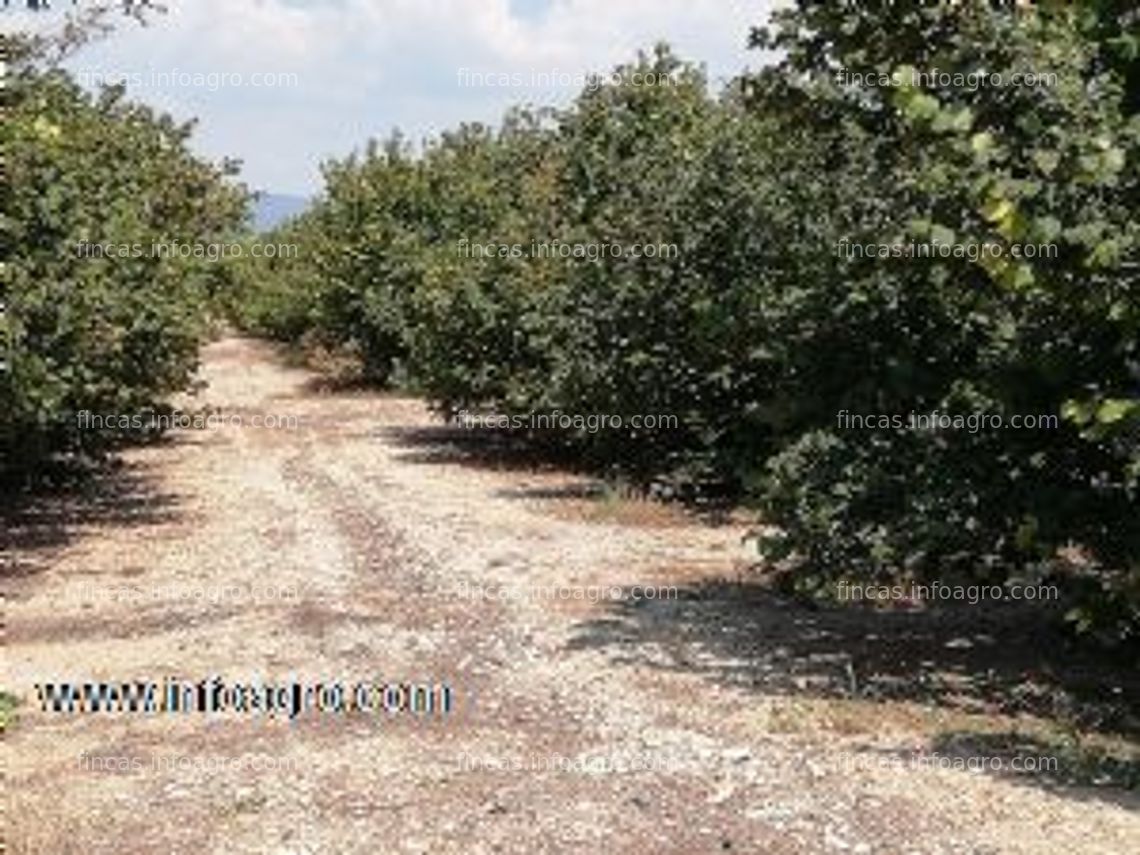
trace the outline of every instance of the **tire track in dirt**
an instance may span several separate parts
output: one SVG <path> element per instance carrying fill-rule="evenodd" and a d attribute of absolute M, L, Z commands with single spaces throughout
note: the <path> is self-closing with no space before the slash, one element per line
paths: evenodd
<path fill-rule="evenodd" d="M 307 372 L 282 367 L 268 346 L 230 338 L 206 348 L 204 402 L 230 412 L 296 415 L 297 431 L 226 427 L 126 453 L 126 471 L 139 479 L 131 516 L 69 517 L 67 541 L 45 551 L 33 529 L 12 531 L 14 561 L 40 571 L 9 580 L 4 685 L 23 699 L 19 722 L 5 741 L 10 849 L 15 852 L 713 852 L 946 852 L 1121 852 L 1140 827 L 1126 806 L 1069 800 L 1000 779 L 941 772 L 843 774 L 837 759 L 858 740 L 779 730 L 772 724 L 795 706 L 675 665 L 709 653 L 674 635 L 660 651 L 626 658 L 623 646 L 581 644 L 587 626 L 602 621 L 611 637 L 637 645 L 619 613 L 599 603 L 464 599 L 460 585 L 631 585 L 733 575 L 741 558 L 740 531 L 685 521 L 649 526 L 554 515 L 546 498 L 582 481 L 559 473 L 464 465 L 440 442 L 409 439 L 436 423 L 415 400 L 361 393 L 321 391 Z M 454 686 L 460 706 L 445 720 L 321 715 L 290 722 L 241 717 L 52 716 L 37 711 L 32 682 L 68 676 L 112 680 L 212 675 L 240 678 L 443 680 Z M 295 598 L 238 603 L 78 601 L 74 586 L 124 583 L 145 587 L 276 584 L 298 590 Z M 100 757 L 233 757 L 258 751 L 289 769 L 95 771 L 79 766 L 81 752 Z M 666 771 L 502 770 L 482 763 L 556 759 L 665 760 Z M 648 604 L 665 627 L 679 604 Z"/>

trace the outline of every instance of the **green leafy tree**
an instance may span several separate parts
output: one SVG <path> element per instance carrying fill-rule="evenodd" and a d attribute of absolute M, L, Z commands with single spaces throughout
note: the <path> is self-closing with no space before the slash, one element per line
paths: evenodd
<path fill-rule="evenodd" d="M 831 208 L 834 227 L 819 251 L 848 236 L 853 242 L 931 241 L 1003 247 L 1000 258 L 924 260 L 862 259 L 833 268 L 845 294 L 830 304 L 836 310 L 858 297 L 859 309 L 843 311 L 844 337 L 836 343 L 831 326 L 811 309 L 796 322 L 827 334 L 800 340 L 808 367 L 794 374 L 815 379 L 828 361 L 815 355 L 839 344 L 854 370 L 833 374 L 849 391 L 826 385 L 788 390 L 796 400 L 820 400 L 822 411 L 895 412 L 913 409 L 997 414 L 1042 413 L 1064 417 L 1058 430 L 919 433 L 904 431 L 842 432 L 820 421 L 771 460 L 759 492 L 783 529 L 782 553 L 802 555 L 827 577 L 844 572 L 932 575 L 953 572 L 1001 580 L 1010 572 L 1058 573 L 1058 549 L 1079 543 L 1087 566 L 1083 583 L 1096 590 L 1076 616 L 1119 633 L 1136 622 L 1140 520 L 1136 506 L 1138 383 L 1136 267 L 1137 237 L 1135 67 L 1119 60 L 1126 15 L 1110 4 L 1085 8 L 1054 6 L 998 11 L 974 2 L 927 8 L 894 6 L 872 15 L 838 3 L 802 3 L 775 16 L 773 28 L 755 33 L 755 44 L 786 52 L 783 62 L 748 83 L 753 108 L 818 135 L 835 152 L 830 180 L 856 188 L 867 203 Z M 913 72 L 934 69 L 954 75 L 1000 74 L 1006 85 L 930 87 L 912 84 Z M 1056 257 L 1014 258 L 1012 244 L 1056 244 Z M 1013 86 L 1013 74 L 1053 75 L 1051 86 Z M 897 86 L 857 85 L 868 76 L 897 78 Z M 848 351 L 850 337 L 875 344 Z"/>
<path fill-rule="evenodd" d="M 667 427 L 542 432 L 596 467 L 664 484 L 672 493 L 701 497 L 723 490 L 755 503 L 775 527 L 762 546 L 803 589 L 824 592 L 840 577 L 1003 581 L 1060 578 L 1071 592 L 1079 624 L 1120 638 L 1137 626 L 1140 516 L 1137 512 L 1140 357 L 1137 352 L 1137 13 L 1122 2 L 995 9 L 979 2 L 866 9 L 840 2 L 800 3 L 779 12 L 752 40 L 782 58 L 713 98 L 700 71 L 660 47 L 559 111 L 512 113 L 499 132 L 467 125 L 414 153 L 398 139 L 327 167 L 325 196 L 304 221 L 315 252 L 283 275 L 299 287 L 251 286 L 283 307 L 277 325 L 295 337 L 303 316 L 325 340 L 355 349 L 372 377 L 420 388 L 442 409 L 676 416 Z M 894 425 L 848 430 L 836 420 L 843 410 L 855 414 L 939 413 L 992 419 L 975 430 L 925 431 Z M 844 243 L 902 247 L 917 243 L 987 247 L 984 256 L 860 257 L 843 253 Z M 624 248 L 592 258 L 531 258 L 532 241 Z M 1057 427 L 1018 431 L 992 425 L 1025 414 L 1057 417 Z M 670 258 L 635 257 L 633 244 L 676 246 Z M 959 85 L 928 85 L 915 72 L 960 75 Z M 473 245 L 522 246 L 523 252 L 479 257 Z M 1015 253 L 1024 244 L 1056 246 L 1046 256 Z M 1045 75 L 1040 85 L 1014 85 L 1013 74 Z M 671 85 L 636 85 L 646 73 L 666 76 Z"/>
<path fill-rule="evenodd" d="M 226 268 L 205 259 L 152 251 L 153 243 L 207 244 L 231 238 L 245 217 L 246 191 L 226 180 L 234 165 L 213 166 L 191 155 L 187 142 L 193 128 L 125 100 L 123 89 L 111 86 L 95 96 L 85 93 L 65 72 L 48 67 L 34 45 L 23 41 L 14 49 L 4 92 L 5 119 L 0 134 L 5 164 L 0 245 L 3 259 L 2 328 L 5 350 L 0 383 L 0 474 L 22 477 L 59 455 L 96 453 L 122 438 L 122 430 L 93 428 L 77 418 L 81 412 L 130 415 L 161 406 L 164 396 L 185 386 L 195 366 L 208 299 L 227 280 Z"/>

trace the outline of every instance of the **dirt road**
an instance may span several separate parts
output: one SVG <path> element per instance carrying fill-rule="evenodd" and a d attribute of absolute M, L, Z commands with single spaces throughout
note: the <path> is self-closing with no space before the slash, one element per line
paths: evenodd
<path fill-rule="evenodd" d="M 739 574 L 751 558 L 740 527 L 707 525 L 649 505 L 592 499 L 586 479 L 476 458 L 413 399 L 322 389 L 308 372 L 289 368 L 264 345 L 231 337 L 206 349 L 203 375 L 209 386 L 196 400 L 242 417 L 243 424 L 178 432 L 168 441 L 127 452 L 122 471 L 98 497 L 52 501 L 8 529 L 4 687 L 22 701 L 4 744 L 9 851 L 46 853 L 619 852 L 1016 852 L 1123 853 L 1140 840 L 1136 799 L 1035 786 L 1015 777 L 950 769 L 874 766 L 875 757 L 905 757 L 924 746 L 899 709 L 870 707 L 845 726 L 783 691 L 766 691 L 756 651 L 713 642 L 731 627 L 713 620 L 692 636 L 694 598 L 591 603 L 593 586 L 693 585 Z M 237 713 L 70 714 L 41 712 L 33 684 L 51 681 L 202 680 L 214 675 L 230 680 L 444 683 L 455 692 L 452 712 L 432 715 L 309 712 L 294 719 Z M 530 591 L 534 584 L 581 591 L 582 600 Z M 293 428 L 254 426 L 257 416 L 296 422 Z M 787 615 L 788 625 L 813 632 L 810 615 Z M 492 586 L 493 600 L 475 597 L 479 585 Z"/>

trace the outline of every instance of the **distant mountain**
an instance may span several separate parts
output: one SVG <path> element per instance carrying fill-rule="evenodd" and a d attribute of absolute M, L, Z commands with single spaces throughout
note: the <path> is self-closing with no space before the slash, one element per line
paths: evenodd
<path fill-rule="evenodd" d="M 287 219 L 301 213 L 309 204 L 311 200 L 305 197 L 290 195 L 263 192 L 254 205 L 254 230 L 258 232 L 266 231 L 275 227 Z"/>

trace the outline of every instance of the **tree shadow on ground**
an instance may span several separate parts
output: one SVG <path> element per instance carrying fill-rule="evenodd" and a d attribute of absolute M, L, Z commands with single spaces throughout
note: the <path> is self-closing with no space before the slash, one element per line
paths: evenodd
<path fill-rule="evenodd" d="M 613 466 L 595 465 L 579 451 L 553 440 L 543 441 L 534 435 L 487 427 L 472 429 L 451 425 L 434 425 L 424 427 L 383 429 L 382 435 L 403 450 L 397 459 L 426 465 L 450 464 L 491 471 L 560 474 L 577 480 L 573 483 L 528 485 L 496 491 L 498 497 L 523 500 L 552 500 L 569 499 L 603 503 L 617 498 L 658 500 L 673 503 L 691 513 L 693 518 L 714 526 L 727 524 L 737 496 L 720 485 L 668 485 L 643 472 L 618 471 Z"/>
<path fill-rule="evenodd" d="M 583 470 L 575 467 L 579 463 L 570 451 L 551 444 L 536 443 L 534 439 L 520 434 L 488 428 L 471 429 L 450 425 L 417 426 L 384 428 L 380 434 L 403 450 L 397 458 L 409 462 L 427 464 L 456 464 L 496 471 L 556 471 L 581 474 Z"/>
<path fill-rule="evenodd" d="M 0 500 L 0 576 L 6 583 L 38 574 L 49 567 L 57 554 L 85 530 L 107 526 L 124 527 L 144 527 L 173 521 L 178 518 L 179 496 L 160 487 L 157 477 L 147 464 L 113 461 L 96 467 L 72 465 L 59 470 L 50 485 L 40 484 L 34 489 L 5 493 Z"/>
<path fill-rule="evenodd" d="M 998 733 L 963 730 L 949 730 L 938 734 L 932 742 L 931 751 L 940 757 L 961 758 L 962 762 L 974 758 L 986 758 L 997 775 L 1051 788 L 1059 786 L 1101 787 L 1108 786 L 1135 791 L 1140 785 L 1140 759 L 1134 756 L 1124 758 L 1112 756 L 1097 748 L 1082 744 L 1074 737 L 1050 739 L 1023 733 Z"/>
<path fill-rule="evenodd" d="M 605 483 L 601 481 L 591 481 L 589 482 L 547 486 L 543 485 L 536 486 L 532 485 L 500 489 L 495 491 L 494 495 L 502 498 L 522 500 L 574 500 L 597 501 L 608 496 Z"/>
<path fill-rule="evenodd" d="M 289 397 L 305 398 L 311 395 L 365 395 L 374 396 L 379 393 L 383 394 L 385 390 L 374 382 L 365 377 L 355 374 L 334 373 L 332 374 L 317 374 L 303 381 L 299 391 Z M 286 363 L 292 366 L 308 367 L 303 360 L 292 359 Z"/>
<path fill-rule="evenodd" d="M 875 703 L 908 701 L 963 713 L 1035 716 L 1071 731 L 1093 732 L 1134 742 L 1140 734 L 1140 677 L 1134 666 L 1076 641 L 1031 609 L 979 605 L 919 612 L 887 612 L 854 607 L 820 606 L 777 594 L 760 581 L 715 582 L 679 587 L 677 599 L 611 601 L 603 604 L 610 614 L 577 624 L 568 648 L 607 651 L 614 662 L 693 673 L 763 694 L 854 699 Z"/>

